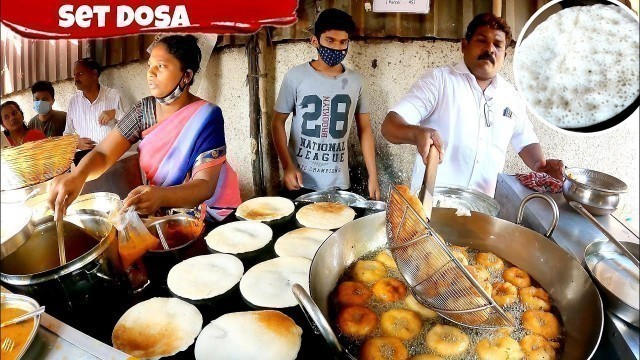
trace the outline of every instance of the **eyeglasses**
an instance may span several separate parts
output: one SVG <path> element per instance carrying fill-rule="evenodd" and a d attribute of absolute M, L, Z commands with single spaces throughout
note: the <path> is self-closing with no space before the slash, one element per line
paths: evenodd
<path fill-rule="evenodd" d="M 490 106 L 488 101 L 483 92 L 483 96 L 485 101 L 483 109 L 483 112 L 486 126 L 489 127 L 492 125 L 493 119 L 493 113 L 491 108 L 491 104 Z"/>

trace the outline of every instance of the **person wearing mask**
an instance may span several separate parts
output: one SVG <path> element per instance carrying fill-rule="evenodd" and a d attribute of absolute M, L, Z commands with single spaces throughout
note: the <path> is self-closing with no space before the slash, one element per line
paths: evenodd
<path fill-rule="evenodd" d="M 117 119 L 121 119 L 124 114 L 124 106 L 118 91 L 100 84 L 99 79 L 101 72 L 101 68 L 97 61 L 91 58 L 84 58 L 74 63 L 73 71 L 74 83 L 79 91 L 70 99 L 67 114 L 67 119 L 64 134 L 79 134 L 78 151 L 73 161 L 76 165 L 95 145 L 103 140 L 116 125 Z"/>
<path fill-rule="evenodd" d="M 202 206 L 213 219 L 220 219 L 230 213 L 229 208 L 237 207 L 241 202 L 237 176 L 226 160 L 226 145 L 222 112 L 219 107 L 192 94 L 190 88 L 199 69 L 202 55 L 194 35 L 172 35 L 161 39 L 153 46 L 148 62 L 147 81 L 152 96 L 143 98 L 118 122 L 117 127 L 84 158 L 71 172 L 55 179 L 49 192 L 49 202 L 59 215 L 80 193 L 85 182 L 97 178 L 110 168 L 133 144 L 139 141 L 140 166 L 144 172 L 149 184 L 140 186 L 131 191 L 123 202 L 125 207 L 133 206 L 141 214 L 154 214 L 163 208 L 191 208 Z"/>
<path fill-rule="evenodd" d="M 66 112 L 55 110 L 52 108 L 55 101 L 55 92 L 51 82 L 45 81 L 38 81 L 32 85 L 31 89 L 33 97 L 34 103 L 33 107 L 37 114 L 28 121 L 28 129 L 35 129 L 44 133 L 46 137 L 62 136 L 64 132 L 66 124 Z"/>
<path fill-rule="evenodd" d="M 7 101 L 0 105 L 0 112 L 2 119 L 3 132 L 10 146 L 18 146 L 23 144 L 23 143 L 45 139 L 45 135 L 41 131 L 28 128 L 24 121 L 24 114 L 19 105 L 14 101 Z"/>
<path fill-rule="evenodd" d="M 274 143 L 283 171 L 283 195 L 292 198 L 314 190 L 345 189 L 350 188 L 348 141 L 350 129 L 355 121 L 361 149 L 368 174 L 367 190 L 369 198 L 379 200 L 380 190 L 377 175 L 374 141 L 370 120 L 369 107 L 361 75 L 341 64 L 347 54 L 350 37 L 355 30 L 355 23 L 350 15 L 340 10 L 331 8 L 321 12 L 315 24 L 311 43 L 317 50 L 319 58 L 294 67 L 285 74 L 275 106 L 275 112 L 271 123 Z M 285 121 L 293 113 L 288 146 L 285 126 Z"/>

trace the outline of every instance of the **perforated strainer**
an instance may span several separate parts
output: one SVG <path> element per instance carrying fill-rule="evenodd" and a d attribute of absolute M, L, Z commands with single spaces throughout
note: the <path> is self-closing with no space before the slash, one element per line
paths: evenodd
<path fill-rule="evenodd" d="M 432 145 L 430 150 L 421 193 L 422 203 L 402 187 L 392 186 L 389 195 L 386 219 L 387 244 L 398 266 L 399 271 L 409 286 L 412 293 L 418 301 L 452 321 L 469 327 L 482 328 L 516 327 L 515 321 L 504 312 L 501 307 L 494 302 L 491 297 L 454 256 L 447 247 L 444 241 L 428 224 L 431 213 L 433 191 L 438 162 L 438 153 Z"/>

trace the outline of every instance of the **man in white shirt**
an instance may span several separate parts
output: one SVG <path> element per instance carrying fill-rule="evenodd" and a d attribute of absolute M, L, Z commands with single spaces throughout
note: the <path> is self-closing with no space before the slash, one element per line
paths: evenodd
<path fill-rule="evenodd" d="M 76 164 L 98 143 L 104 139 L 115 126 L 118 119 L 124 115 L 124 107 L 120 95 L 116 90 L 100 85 L 99 80 L 101 68 L 97 61 L 91 58 L 83 58 L 74 64 L 73 73 L 75 85 L 79 91 L 71 98 L 67 112 L 67 119 L 64 134 L 78 134 L 80 138 L 76 155 L 74 160 Z"/>
<path fill-rule="evenodd" d="M 507 148 L 510 143 L 529 168 L 562 179 L 562 160 L 545 159 L 541 147 L 526 113 L 525 105 L 513 86 L 498 74 L 503 65 L 507 47 L 511 40 L 511 30 L 504 19 L 488 13 L 476 16 L 469 25 L 462 46 L 464 61 L 457 64 L 430 70 L 422 76 L 389 112 L 382 125 L 382 134 L 389 141 L 396 144 L 413 144 L 418 150 L 412 176 L 411 189 L 416 192 L 422 184 L 428 151 L 432 144 L 439 152 L 441 164 L 438 169 L 436 185 L 457 185 L 481 191 L 490 196 L 494 196 L 498 173 L 503 171 Z"/>

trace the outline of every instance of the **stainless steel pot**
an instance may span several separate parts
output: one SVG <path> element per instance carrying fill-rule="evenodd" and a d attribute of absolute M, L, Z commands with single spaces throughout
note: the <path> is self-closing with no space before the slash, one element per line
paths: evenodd
<path fill-rule="evenodd" d="M 588 169 L 574 168 L 564 169 L 565 180 L 563 184 L 563 195 L 567 202 L 574 201 L 582 204 L 587 211 L 594 215 L 606 215 L 610 214 L 616 210 L 619 203 L 620 194 L 627 192 L 627 185 L 619 179 L 604 173 Z"/>
<path fill-rule="evenodd" d="M 85 308 L 90 307 L 92 303 L 113 295 L 115 290 L 120 289 L 124 282 L 118 252 L 118 247 L 115 228 L 101 214 L 88 210 L 66 216 L 65 220 L 83 228 L 96 239 L 96 245 L 85 253 L 62 266 L 53 266 L 44 271 L 33 273 L 23 270 L 33 268 L 30 262 L 43 261 L 38 256 L 53 256 L 57 258 L 57 251 L 47 251 L 41 252 L 36 256 L 32 250 L 26 254 L 21 250 L 47 226 L 55 228 L 52 216 L 46 217 L 37 222 L 34 234 L 20 249 L 7 257 L 0 264 L 0 280 L 9 290 L 30 296 L 49 307 L 62 309 L 73 312 Z M 10 259 L 19 254 L 20 258 Z M 52 239 L 55 243 L 57 248 L 57 239 Z"/>
<path fill-rule="evenodd" d="M 602 302 L 597 290 L 588 274 L 578 262 L 556 244 L 536 232 L 515 224 L 473 211 L 471 217 L 458 217 L 452 209 L 434 208 L 430 225 L 447 241 L 456 245 L 467 246 L 484 251 L 490 251 L 528 272 L 554 299 L 559 309 L 566 332 L 562 359 L 584 360 L 591 357 L 599 343 L 603 328 L 603 313 Z M 310 297 L 298 286 L 294 286 L 294 293 L 334 350 L 342 351 L 342 347 L 326 322 L 329 317 L 330 294 L 348 266 L 363 255 L 386 246 L 385 213 L 378 213 L 353 221 L 335 232 L 321 246 L 313 259 L 310 272 Z M 318 312 L 313 312 L 313 301 L 318 305 Z"/>
<path fill-rule="evenodd" d="M 31 285 L 57 279 L 84 267 L 91 263 L 96 263 L 91 272 L 99 273 L 103 277 L 110 278 L 113 266 L 119 264 L 116 236 L 116 230 L 104 217 L 89 211 L 66 216 L 65 220 L 83 228 L 88 233 L 96 239 L 96 244 L 93 248 L 82 255 L 63 265 L 37 273 L 25 274 L 20 271 L 5 272 L 10 263 L 13 270 L 19 268 L 21 263 L 27 264 L 31 262 L 40 260 L 32 254 L 16 252 L 9 257 L 20 257 L 9 261 L 7 257 L 1 267 L 0 280 L 12 285 Z M 34 235 L 27 242 L 40 239 L 35 236 L 47 227 L 55 227 L 52 215 L 35 222 Z M 40 254 L 44 256 L 59 256 L 55 254 Z M 57 241 L 54 239 L 44 239 L 44 241 Z M 75 239 L 66 239 L 68 243 Z"/>

